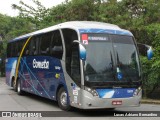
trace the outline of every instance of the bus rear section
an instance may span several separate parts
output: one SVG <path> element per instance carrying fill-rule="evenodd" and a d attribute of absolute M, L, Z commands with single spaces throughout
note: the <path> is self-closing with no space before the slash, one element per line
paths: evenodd
<path fill-rule="evenodd" d="M 16 43 L 10 43 L 10 41 L 7 45 L 7 55 L 5 67 L 6 71 L 6 84 L 12 87 L 13 87 L 15 75 L 16 75 L 16 67 L 18 59 L 18 54 L 19 54 L 16 50 L 17 48 L 16 47 Z M 13 49 L 14 47 L 15 49 Z"/>

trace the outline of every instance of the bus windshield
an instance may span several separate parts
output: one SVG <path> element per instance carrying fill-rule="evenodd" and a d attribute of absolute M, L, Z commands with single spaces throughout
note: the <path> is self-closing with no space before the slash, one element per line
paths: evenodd
<path fill-rule="evenodd" d="M 85 45 L 86 49 L 86 53 L 87 55 L 86 60 L 84 63 L 84 67 L 85 83 L 89 84 L 94 82 L 99 83 L 95 85 L 97 85 L 100 83 L 104 84 L 106 82 L 115 82 L 113 83 L 119 82 L 123 83 L 124 82 L 139 81 L 140 79 L 140 68 L 139 59 L 136 47 L 134 42 L 133 37 L 130 36 L 118 35 L 98 34 L 87 34 L 88 38 L 88 43 Z"/>

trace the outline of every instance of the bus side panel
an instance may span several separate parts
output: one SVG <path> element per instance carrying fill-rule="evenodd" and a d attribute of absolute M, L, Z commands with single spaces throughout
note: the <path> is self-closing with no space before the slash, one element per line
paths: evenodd
<path fill-rule="evenodd" d="M 56 100 L 56 90 L 59 84 L 64 84 L 62 85 L 66 86 L 63 72 L 61 62 L 59 59 L 53 57 L 45 56 L 30 56 L 26 57 L 21 58 L 21 62 L 19 70 L 19 76 L 21 80 L 21 86 L 22 90 L 47 98 L 51 99 Z"/>
<path fill-rule="evenodd" d="M 10 86 L 11 86 L 11 81 L 12 83 L 11 79 L 12 81 L 12 77 L 15 77 L 15 75 L 17 60 L 19 58 L 16 57 L 14 58 L 10 58 L 6 59 L 6 84 Z"/>

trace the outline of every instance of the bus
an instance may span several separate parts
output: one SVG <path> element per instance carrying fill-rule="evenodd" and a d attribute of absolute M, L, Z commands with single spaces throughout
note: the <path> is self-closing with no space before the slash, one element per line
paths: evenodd
<path fill-rule="evenodd" d="M 0 78 L 2 75 L 3 71 L 2 70 L 3 66 L 2 61 L 2 55 L 3 43 L 1 39 L 2 39 L 0 35 Z"/>
<path fill-rule="evenodd" d="M 126 30 L 122 29 L 116 25 L 106 23 L 89 21 L 69 21 L 40 30 L 21 36 L 9 41 L 7 47 L 6 70 L 6 83 L 14 89 L 20 96 L 24 91 L 33 94 L 47 98 L 58 102 L 59 107 L 63 110 L 68 110 L 72 107 L 83 109 L 88 109 L 113 108 L 122 107 L 139 106 L 142 95 L 142 79 L 141 68 L 139 58 L 139 53 L 135 39 L 132 33 Z M 152 50 L 150 46 L 147 51 L 148 58 L 151 59 L 152 55 Z"/>

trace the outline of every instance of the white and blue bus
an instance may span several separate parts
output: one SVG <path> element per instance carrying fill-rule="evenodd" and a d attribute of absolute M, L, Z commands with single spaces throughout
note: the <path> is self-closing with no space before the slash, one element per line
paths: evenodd
<path fill-rule="evenodd" d="M 8 42 L 7 50 L 6 69 L 6 83 L 13 88 L 18 94 L 22 94 L 24 91 L 53 100 L 58 101 L 59 107 L 64 110 L 68 110 L 73 107 L 84 109 L 112 108 L 132 106 L 139 106 L 142 94 L 142 81 L 141 68 L 139 60 L 139 54 L 135 40 L 131 32 L 120 28 L 116 25 L 98 22 L 80 21 L 72 21 L 63 23 L 44 29 L 18 37 Z M 149 59 L 152 57 L 152 49 L 147 50 Z"/>

